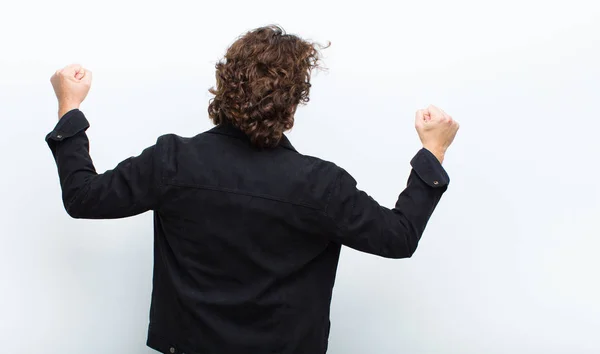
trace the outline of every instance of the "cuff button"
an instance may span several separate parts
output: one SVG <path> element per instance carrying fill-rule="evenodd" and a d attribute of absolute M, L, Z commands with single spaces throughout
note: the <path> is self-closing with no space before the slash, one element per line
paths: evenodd
<path fill-rule="evenodd" d="M 55 136 L 57 137 L 55 138 L 62 139 L 63 136 L 59 134 L 60 135 Z"/>
<path fill-rule="evenodd" d="M 435 185 L 438 185 L 439 183 L 439 181 L 435 180 L 437 181 L 433 181 L 434 186 Z"/>

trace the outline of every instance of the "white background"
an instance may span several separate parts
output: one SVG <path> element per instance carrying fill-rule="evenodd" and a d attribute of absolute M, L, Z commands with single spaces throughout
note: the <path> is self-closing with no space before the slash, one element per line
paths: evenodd
<path fill-rule="evenodd" d="M 152 247 L 151 213 L 118 221 L 71 220 L 63 210 L 55 165 L 43 138 L 56 124 L 56 102 L 48 79 L 56 69 L 76 61 L 94 71 L 92 90 L 82 108 L 90 120 L 91 153 L 100 172 L 151 145 L 160 134 L 169 133 L 191 136 L 211 127 L 206 112 L 209 88 L 214 82 L 214 65 L 238 34 L 273 22 L 304 38 L 333 43 L 324 53 L 329 72 L 316 74 L 310 103 L 299 110 L 291 139 L 299 151 L 336 162 L 354 175 L 360 186 L 385 206 L 392 207 L 408 176 L 410 159 L 420 146 L 413 128 L 414 111 L 431 103 L 441 106 L 462 125 L 445 163 L 452 184 L 435 213 L 412 260 L 387 260 L 343 249 L 332 306 L 332 328 L 329 354 L 408 354 L 600 353 L 600 310 L 600 170 L 598 166 L 600 118 L 600 11 L 593 1 L 384 1 L 342 2 L 230 1 L 226 2 L 174 1 L 54 1 L 3 1 L 0 6 L 0 113 L 1 123 L 0 284 L 0 352 L 5 353 L 152 353 L 145 345 L 151 285 Z"/>

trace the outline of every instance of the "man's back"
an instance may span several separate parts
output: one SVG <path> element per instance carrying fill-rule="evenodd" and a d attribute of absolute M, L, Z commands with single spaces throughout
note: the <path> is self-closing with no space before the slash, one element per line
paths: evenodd
<path fill-rule="evenodd" d="M 177 342 L 179 351 L 205 353 L 325 353 L 329 326 L 329 308 L 332 288 L 341 245 L 331 242 L 327 235 L 331 222 L 326 211 L 339 171 L 335 165 L 298 154 L 286 138 L 278 148 L 266 150 L 253 148 L 244 133 L 230 126 L 221 126 L 190 139 L 164 135 L 157 145 L 166 151 L 158 153 L 165 158 L 160 174 L 163 182 L 161 203 L 155 212 L 155 276 L 149 345 L 164 352 Z"/>

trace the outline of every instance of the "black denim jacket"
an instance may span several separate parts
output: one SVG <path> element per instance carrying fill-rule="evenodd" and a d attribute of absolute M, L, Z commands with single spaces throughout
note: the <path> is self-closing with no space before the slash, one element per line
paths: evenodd
<path fill-rule="evenodd" d="M 437 159 L 427 150 L 421 149 L 411 161 L 413 167 L 407 185 L 393 209 L 382 207 L 368 195 L 356 188 L 356 182 L 346 171 L 332 163 L 298 153 L 285 136 L 277 148 L 265 150 L 254 148 L 244 133 L 230 125 L 225 124 L 191 138 L 165 134 L 139 155 L 125 160 L 112 169 L 98 175 L 89 154 L 89 142 L 85 131 L 90 125 L 81 111 L 73 110 L 66 114 L 46 138 L 58 167 L 64 207 L 73 218 L 101 219 L 122 218 L 152 210 L 154 214 L 154 267 L 152 301 L 147 345 L 164 353 L 208 354 L 325 353 L 328 341 L 330 304 L 341 245 L 383 257 L 394 258 L 411 257 L 433 211 L 449 183 L 449 178 Z"/>

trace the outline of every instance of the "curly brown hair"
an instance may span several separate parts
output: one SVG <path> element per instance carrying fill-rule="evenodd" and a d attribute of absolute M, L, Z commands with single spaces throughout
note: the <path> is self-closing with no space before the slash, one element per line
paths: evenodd
<path fill-rule="evenodd" d="M 208 113 L 215 126 L 227 122 L 240 129 L 249 137 L 253 144 L 259 147 L 273 147 L 278 145 L 285 131 L 291 129 L 294 123 L 294 115 L 298 104 L 305 104 L 309 101 L 310 81 L 312 70 L 320 67 L 320 50 L 325 47 L 286 33 L 281 27 L 272 25 L 253 30 L 240 37 L 228 49 L 223 59 L 216 64 L 216 86 L 208 91 L 216 96 L 209 101 Z"/>

